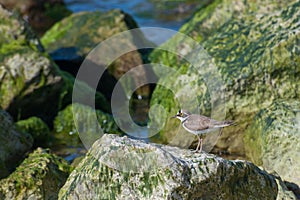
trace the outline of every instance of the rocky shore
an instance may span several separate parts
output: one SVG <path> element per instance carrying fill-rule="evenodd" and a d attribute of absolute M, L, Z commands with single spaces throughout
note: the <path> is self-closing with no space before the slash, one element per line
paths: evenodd
<path fill-rule="evenodd" d="M 105 58 L 95 56 L 96 64 L 89 60 L 94 67 L 107 68 L 97 87 L 93 87 L 89 81 L 77 80 L 76 75 L 81 65 L 95 46 L 117 34 L 139 27 L 132 16 L 120 10 L 71 13 L 61 1 L 28 1 L 25 7 L 21 2 L 0 0 L 0 199 L 216 199 L 300 199 L 300 50 L 300 2 L 295 0 L 285 1 L 242 1 L 216 0 L 197 5 L 197 10 L 178 32 L 187 36 L 202 47 L 197 49 L 186 40 L 178 41 L 177 34 L 157 48 L 142 50 L 138 49 L 121 56 L 109 64 Z M 155 63 L 153 71 L 144 66 L 140 67 L 132 81 L 122 81 L 125 97 L 133 85 L 149 81 L 149 76 L 157 78 L 156 86 L 146 84 L 136 89 L 129 99 L 130 114 L 149 112 L 150 124 L 163 124 L 158 134 L 148 138 L 136 138 L 126 132 L 114 117 L 111 101 L 113 89 L 126 73 L 146 63 Z M 192 112 L 219 118 L 234 120 L 236 124 L 225 129 L 210 152 L 195 153 L 197 138 L 180 127 L 179 120 L 169 120 L 182 106 Z M 137 48 L 138 43 L 154 46 L 141 32 L 130 37 L 131 48 Z M 167 66 L 174 71 L 159 79 L 162 65 Z M 160 105 L 166 112 L 151 110 L 148 106 Z M 75 82 L 80 95 L 72 96 Z M 208 136 L 204 140 L 204 151 L 210 142 Z M 195 68 L 188 62 L 191 58 L 197 61 Z M 144 125 L 148 121 L 143 118 L 139 123 Z M 34 19 L 46 19 L 44 24 Z M 178 54 L 163 49 L 175 49 Z M 94 108 L 87 104 L 93 99 Z M 140 102 L 148 108 L 136 106 Z M 111 43 L 112 52 L 116 47 Z M 218 88 L 214 93 L 210 88 Z M 153 115 L 156 120 L 151 122 Z"/>

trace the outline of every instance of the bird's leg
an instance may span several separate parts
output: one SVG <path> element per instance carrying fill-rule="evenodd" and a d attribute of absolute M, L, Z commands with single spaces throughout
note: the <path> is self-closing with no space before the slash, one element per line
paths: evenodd
<path fill-rule="evenodd" d="M 200 136 L 200 144 L 201 142 L 200 148 L 200 152 L 202 152 L 202 148 L 203 140 Z"/>
<path fill-rule="evenodd" d="M 196 149 L 196 151 L 197 153 L 200 146 L 200 153 L 202 150 L 202 139 L 198 134 L 197 136 L 199 141 Z"/>
<path fill-rule="evenodd" d="M 218 136 L 222 135 L 222 132 L 223 128 L 220 128 L 219 135 Z"/>

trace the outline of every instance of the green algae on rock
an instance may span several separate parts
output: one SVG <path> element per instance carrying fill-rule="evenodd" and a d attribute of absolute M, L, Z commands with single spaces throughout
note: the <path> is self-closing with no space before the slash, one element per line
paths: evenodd
<path fill-rule="evenodd" d="M 208 34 L 201 32 L 198 28 L 202 18 L 196 19 L 200 22 L 193 23 L 193 19 L 183 26 L 182 32 L 190 33 L 195 30 L 193 38 L 199 40 L 208 54 L 212 56 L 211 61 L 215 64 L 225 84 L 220 89 L 224 91 L 227 118 L 237 120 L 237 126 L 230 127 L 224 130 L 214 150 L 244 156 L 243 135 L 246 128 L 251 122 L 255 113 L 271 104 L 276 98 L 295 99 L 299 98 L 300 90 L 300 85 L 299 48 L 299 28 L 300 2 L 291 1 L 280 8 L 283 2 L 278 2 L 277 6 L 275 1 L 270 4 L 270 9 L 259 8 L 260 3 L 248 2 L 246 7 L 242 6 L 244 1 L 235 2 L 237 10 L 241 5 L 241 14 L 235 13 L 219 24 L 217 30 L 213 31 Z M 166 64 L 178 70 L 176 76 L 158 80 L 158 85 L 171 85 L 175 88 L 187 87 L 186 93 L 170 95 L 163 87 L 157 87 L 152 96 L 151 104 L 161 104 L 173 115 L 177 112 L 178 104 L 171 98 L 186 98 L 191 94 L 196 94 L 194 106 L 191 110 L 196 110 L 200 109 L 202 114 L 209 115 L 213 104 L 219 101 L 212 96 L 203 78 L 179 56 L 155 50 L 151 56 L 151 61 Z M 178 124 L 170 119 L 160 134 L 161 138 L 167 143 L 171 143 Z M 187 51 L 186 56 L 195 49 L 187 44 L 175 41 L 181 51 Z M 212 4 L 206 8 L 212 12 L 230 1 L 216 1 L 217 5 Z M 177 140 L 172 144 L 177 145 L 185 144 L 186 138 L 184 137 Z M 204 61 L 203 69 L 199 74 L 205 73 L 210 63 Z M 219 16 L 218 12 L 205 16 L 203 23 L 213 16 Z M 164 45 L 173 45 L 172 40 Z M 212 23 L 207 27 L 214 27 Z M 161 69 L 154 69 L 156 73 Z M 211 19 L 217 23 L 216 19 Z M 185 28 L 189 27 L 188 32 Z"/>
<path fill-rule="evenodd" d="M 277 199 L 296 199 L 292 192 L 288 191 L 282 181 L 260 169 L 253 164 L 245 161 L 230 161 L 206 153 L 196 154 L 190 151 L 173 147 L 147 143 L 140 141 L 109 134 L 105 134 L 102 138 L 96 141 L 86 156 L 73 171 L 59 193 L 59 199 L 167 199 Z"/>
<path fill-rule="evenodd" d="M 89 138 L 88 140 L 83 142 L 86 147 L 91 146 L 95 140 L 99 138 L 104 133 L 109 133 L 120 134 L 122 133 L 114 121 L 112 116 L 99 110 L 94 110 L 90 107 L 82 104 L 75 103 L 68 106 L 63 110 L 59 112 L 54 121 L 54 129 L 56 138 L 59 140 L 59 143 L 65 144 L 73 146 L 77 146 L 81 144 L 81 140 Z M 99 124 L 102 130 L 101 132 L 99 129 Z M 97 118 L 94 118 L 94 113 Z M 73 121 L 76 120 L 76 123 Z"/>
<path fill-rule="evenodd" d="M 4 200 L 17 199 L 57 199 L 59 189 L 62 187 L 71 171 L 71 168 L 64 159 L 52 154 L 47 150 L 39 148 L 30 154 L 10 176 L 4 179 L 0 180 L 0 198 Z"/>
<path fill-rule="evenodd" d="M 282 179 L 300 185 L 300 142 L 300 100 L 278 100 L 271 105 L 271 106 L 260 111 L 256 116 L 253 123 L 246 131 L 244 139 L 246 155 L 249 159 L 258 165 L 262 166 L 267 170 L 274 171 L 280 175 Z"/>
<path fill-rule="evenodd" d="M 19 132 L 15 126 L 11 117 L 8 113 L 0 109 L 0 178 L 2 178 L 8 175 L 16 166 L 18 164 L 20 160 L 22 160 L 26 152 L 29 151 L 32 146 L 33 142 L 32 136 L 27 133 Z"/>
<path fill-rule="evenodd" d="M 39 118 L 37 117 L 30 117 L 30 118 L 23 120 L 17 121 L 15 124 L 17 128 L 18 131 L 23 132 L 29 133 L 33 138 L 34 140 L 34 146 L 48 146 L 49 144 L 50 136 L 50 132 L 49 128 L 45 122 Z"/>

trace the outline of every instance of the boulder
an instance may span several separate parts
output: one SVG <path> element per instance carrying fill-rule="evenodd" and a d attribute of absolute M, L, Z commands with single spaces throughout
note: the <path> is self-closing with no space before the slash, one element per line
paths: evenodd
<path fill-rule="evenodd" d="M 47 51 L 59 66 L 62 69 L 76 75 L 79 68 L 86 56 L 99 44 L 109 38 L 117 34 L 131 29 L 138 28 L 137 24 L 130 15 L 119 10 L 113 10 L 105 12 L 98 11 L 92 12 L 85 12 L 75 13 L 68 17 L 57 23 L 48 31 L 44 35 L 41 40 Z M 106 61 L 106 57 L 99 57 L 99 54 L 92 52 L 94 56 L 92 61 L 95 66 L 101 68 L 106 67 L 106 65 L 111 65 L 103 76 L 100 82 L 99 91 L 104 92 L 110 87 L 109 91 L 106 91 L 106 95 L 109 99 L 113 88 L 110 84 L 116 84 L 117 80 L 124 74 L 131 69 L 139 65 L 143 64 L 143 59 L 139 51 L 133 51 L 120 56 L 115 60 Z M 119 41 L 115 44 L 109 44 L 112 51 L 118 51 L 118 48 L 123 48 L 122 44 L 135 46 L 136 41 L 148 42 L 144 37 L 142 33 L 134 35 L 130 38 L 124 38 L 126 41 Z M 143 68 L 137 72 L 134 80 L 136 84 L 147 78 L 147 70 Z M 146 97 L 149 95 L 149 86 L 145 86 L 138 89 L 137 93 Z M 91 55 L 88 59 L 92 59 Z"/>
<path fill-rule="evenodd" d="M 300 5 L 298 1 L 281 2 L 277 1 L 233 1 L 215 1 L 208 6 L 199 10 L 190 21 L 185 24 L 180 31 L 199 41 L 203 49 L 191 45 L 197 42 L 190 43 L 184 40 L 180 41 L 176 36 L 164 45 L 176 50 L 177 55 L 157 49 L 150 56 L 151 61 L 161 63 L 171 67 L 177 71 L 160 79 L 151 99 L 151 105 L 160 104 L 169 112 L 155 115 L 157 121 L 166 122 L 164 129 L 160 131 L 159 137 L 166 143 L 184 147 L 188 147 L 196 138 L 182 130 L 176 135 L 179 124 L 178 120 L 165 120 L 164 115 L 168 117 L 176 114 L 180 107 L 194 113 L 200 113 L 219 120 L 226 118 L 236 121 L 236 125 L 224 129 L 222 135 L 217 142 L 214 151 L 242 158 L 245 154 L 243 140 L 244 131 L 250 125 L 255 114 L 262 108 L 268 107 L 277 98 L 290 99 L 299 99 L 300 89 L 300 72 L 298 51 L 299 47 L 299 25 L 298 20 L 300 12 Z M 198 66 L 192 66 L 184 60 L 192 58 Z M 161 73 L 161 68 L 157 66 L 154 70 L 157 74 Z M 173 89 L 167 91 L 165 87 Z M 269 6 L 264 8 L 261 4 Z"/>
<path fill-rule="evenodd" d="M 33 139 L 31 135 L 27 133 L 19 132 L 14 125 L 12 117 L 6 112 L 0 109 L 0 178 L 6 177 L 11 172 L 14 170 L 19 161 L 23 159 L 26 152 L 29 151 L 33 143 Z"/>
<path fill-rule="evenodd" d="M 300 185 L 300 131 L 300 100 L 292 100 L 288 101 L 284 100 L 278 100 L 269 107 L 261 110 L 256 116 L 253 123 L 246 131 L 244 139 L 246 154 L 247 157 L 256 164 L 262 166 L 269 171 L 274 171 L 279 174 L 282 179 L 286 181 L 296 183 L 294 184 Z"/>
<path fill-rule="evenodd" d="M 45 118 L 54 114 L 58 106 L 58 104 L 61 98 L 61 91 L 64 85 L 64 82 L 57 69 L 54 63 L 42 52 L 42 48 L 38 40 L 34 35 L 29 26 L 21 19 L 15 16 L 15 14 L 9 12 L 0 7 L 0 16 L 1 20 L 0 25 L 0 30 L 2 33 L 0 37 L 0 46 L 1 50 L 0 63 L 0 106 L 11 113 L 13 117 L 26 118 L 34 115 L 41 116 L 43 113 Z M 51 100 L 51 105 L 45 104 Z"/>
<path fill-rule="evenodd" d="M 63 186 L 72 168 L 66 163 L 66 161 L 44 149 L 39 148 L 30 154 L 10 176 L 4 179 L 0 180 L 0 199 L 6 200 L 17 199 L 44 199 L 51 200 L 57 199 L 59 189 Z"/>
<path fill-rule="evenodd" d="M 59 199 L 277 199 L 296 199 L 293 193 L 287 190 L 280 178 L 277 178 L 260 169 L 250 162 L 238 160 L 234 161 L 226 160 L 210 154 L 204 153 L 195 153 L 188 150 L 168 146 L 146 143 L 142 141 L 130 139 L 126 137 L 120 137 L 116 135 L 105 134 L 102 138 L 96 141 L 86 156 L 73 171 L 70 175 L 66 183 L 61 189 L 59 193 Z"/>
<path fill-rule="evenodd" d="M 95 110 L 88 106 L 83 105 L 81 104 L 75 103 L 68 106 L 63 110 L 59 112 L 54 121 L 54 133 L 58 143 L 63 144 L 69 146 L 81 146 L 82 142 L 89 148 L 103 133 L 107 133 L 122 134 L 122 131 L 119 129 L 112 116 L 99 110 Z M 103 131 L 99 131 L 98 123 L 102 130 Z M 100 134 L 94 134 L 98 132 Z"/>
<path fill-rule="evenodd" d="M 33 137 L 35 147 L 39 147 L 48 146 L 50 143 L 51 136 L 49 128 L 45 122 L 39 118 L 37 117 L 30 117 L 30 118 L 23 120 L 21 120 L 15 123 L 16 126 L 18 131 L 28 133 Z"/>
<path fill-rule="evenodd" d="M 65 72 L 61 72 L 55 64 L 44 51 L 38 39 L 25 21 L 21 19 L 13 13 L 7 11 L 0 6 L 0 69 L 0 108 L 7 111 L 16 119 L 26 119 L 32 116 L 38 117 L 45 121 L 47 124 L 51 124 L 58 111 L 67 105 L 71 103 L 74 79 L 75 78 Z M 87 98 L 92 98 L 88 95 L 93 90 L 83 83 L 79 86 L 83 92 L 81 97 L 78 97 L 78 101 L 83 101 Z M 102 108 L 109 110 L 109 106 L 101 93 L 96 95 L 98 104 Z"/>
<path fill-rule="evenodd" d="M 54 23 L 71 14 L 71 12 L 66 7 L 63 0 L 54 0 L 48 1 L 50 0 L 25 0 L 21 1 L 15 0 L 0 0 L 0 4 L 4 5 L 7 9 L 19 12 L 24 19 L 26 19 L 35 32 L 41 35 L 54 24 Z"/>

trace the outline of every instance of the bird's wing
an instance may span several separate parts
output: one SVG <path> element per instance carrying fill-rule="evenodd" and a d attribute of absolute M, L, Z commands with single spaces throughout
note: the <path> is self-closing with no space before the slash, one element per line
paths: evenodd
<path fill-rule="evenodd" d="M 234 124 L 234 122 L 229 120 L 230 121 L 219 121 L 211 119 L 210 124 L 211 122 L 210 126 L 213 127 L 215 127 L 220 128 L 232 125 Z"/>
<path fill-rule="evenodd" d="M 234 123 L 231 121 L 218 121 L 205 116 L 200 115 L 196 115 L 192 114 L 193 115 L 190 115 L 185 124 L 185 126 L 197 131 L 204 130 L 211 128 L 220 128 L 232 125 Z"/>
<path fill-rule="evenodd" d="M 199 131 L 208 129 L 210 126 L 210 118 L 203 116 L 196 115 L 192 114 L 192 116 L 191 114 L 187 120 L 186 119 L 185 126 L 191 129 Z"/>

